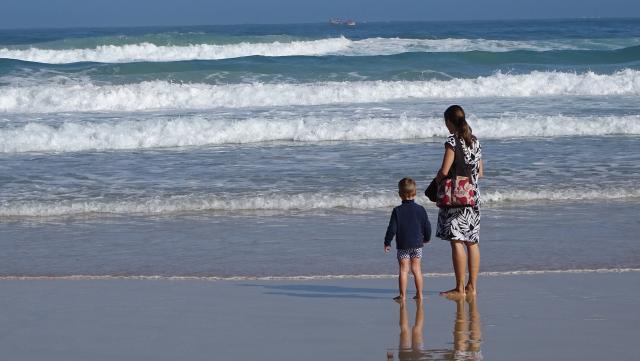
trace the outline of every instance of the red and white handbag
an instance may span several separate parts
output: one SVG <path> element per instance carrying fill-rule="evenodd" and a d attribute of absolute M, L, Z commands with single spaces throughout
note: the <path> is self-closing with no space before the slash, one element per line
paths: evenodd
<path fill-rule="evenodd" d="M 442 179 L 438 184 L 436 200 L 437 207 L 442 208 L 465 207 L 471 207 L 476 206 L 475 195 L 476 197 L 476 187 L 472 180 L 471 173 L 471 165 L 466 164 L 460 140 L 456 138 L 455 157 L 447 178 Z"/>
<path fill-rule="evenodd" d="M 476 205 L 475 200 L 476 188 L 471 181 L 469 177 L 463 176 L 456 176 L 456 178 L 447 178 L 442 180 L 439 185 L 438 190 L 436 204 L 440 208 L 463 207 L 472 207 Z"/>

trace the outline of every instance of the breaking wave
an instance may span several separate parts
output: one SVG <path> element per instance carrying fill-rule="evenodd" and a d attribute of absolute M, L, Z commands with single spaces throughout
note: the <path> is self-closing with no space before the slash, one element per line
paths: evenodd
<path fill-rule="evenodd" d="M 611 74 L 555 72 L 534 72 L 518 75 L 501 73 L 470 79 L 462 79 L 419 81 L 374 81 L 265 84 L 261 83 L 218 85 L 211 85 L 199 83 L 175 83 L 164 81 L 150 81 L 126 85 L 70 84 L 52 84 L 2 87 L 0 94 L 0 111 L 32 113 L 46 112 L 111 111 L 140 111 L 160 109 L 208 109 L 222 107 L 234 108 L 268 106 L 309 105 L 359 103 L 371 103 L 407 99 L 485 97 L 579 96 L 640 95 L 640 70 L 626 69 Z"/>
<path fill-rule="evenodd" d="M 422 139 L 447 136 L 441 119 L 400 116 L 395 118 L 360 118 L 303 116 L 284 118 L 254 118 L 242 120 L 234 120 L 210 118 L 205 115 L 179 117 L 165 117 L 157 119 L 133 120 L 118 120 L 106 122 L 68 121 L 57 124 L 34 122 L 21 123 L 12 127 L 0 127 L 0 153 L 41 152 L 67 152 L 93 150 L 115 150 L 199 146 L 277 141 L 310 142 L 335 141 Z M 499 118 L 471 119 L 475 133 L 482 138 L 507 138 L 573 136 L 640 135 L 640 116 L 587 116 L 583 117 L 557 116 L 504 116 Z"/>

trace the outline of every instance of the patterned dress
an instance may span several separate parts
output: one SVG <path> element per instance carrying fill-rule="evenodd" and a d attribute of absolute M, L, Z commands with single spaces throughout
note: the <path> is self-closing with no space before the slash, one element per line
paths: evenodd
<path fill-rule="evenodd" d="M 479 243 L 480 217 L 480 210 L 478 205 L 480 204 L 480 195 L 477 186 L 479 171 L 479 164 L 482 154 L 480 142 L 477 140 L 468 148 L 463 139 L 458 139 L 455 136 L 451 135 L 446 139 L 445 146 L 448 144 L 454 148 L 457 140 L 461 142 L 465 157 L 466 164 L 472 165 L 472 175 L 473 183 L 476 184 L 476 207 L 447 208 L 440 208 L 438 216 L 436 237 L 446 240 L 456 240 L 474 243 Z"/>

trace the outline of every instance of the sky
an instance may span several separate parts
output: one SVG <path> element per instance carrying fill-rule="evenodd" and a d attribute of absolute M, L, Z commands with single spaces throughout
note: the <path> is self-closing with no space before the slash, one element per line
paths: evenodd
<path fill-rule="evenodd" d="M 362 21 L 457 20 L 531 19 L 550 18 L 640 17 L 640 0 L 316 0 L 162 0 L 0 0 L 0 28 L 91 27 L 169 25 L 196 25 L 324 22 L 333 17 L 350 18 Z"/>

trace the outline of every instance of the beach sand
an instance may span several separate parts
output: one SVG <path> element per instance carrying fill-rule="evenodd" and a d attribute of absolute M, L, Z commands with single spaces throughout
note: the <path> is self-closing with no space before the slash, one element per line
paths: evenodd
<path fill-rule="evenodd" d="M 438 291 L 449 288 L 453 281 L 450 277 L 426 277 L 422 312 L 414 301 L 408 300 L 404 309 L 392 300 L 396 292 L 396 279 L 353 279 L 280 281 L 72 280 L 0 280 L 0 352 L 2 360 L 322 360 L 452 359 L 519 360 L 597 360 L 638 359 L 635 331 L 640 320 L 637 308 L 640 297 L 640 272 L 613 272 L 486 276 L 481 278 L 481 291 L 475 303 L 455 302 L 439 296 Z"/>

